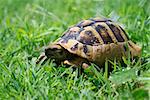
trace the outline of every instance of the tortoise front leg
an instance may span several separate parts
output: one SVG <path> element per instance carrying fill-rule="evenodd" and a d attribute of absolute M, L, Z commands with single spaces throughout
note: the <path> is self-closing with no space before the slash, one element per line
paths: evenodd
<path fill-rule="evenodd" d="M 77 59 L 70 60 L 66 60 L 63 62 L 64 64 L 72 66 L 77 68 L 80 67 L 84 69 L 88 68 L 89 66 L 89 65 L 86 60 L 85 60 L 81 58 L 75 58 Z"/>
<path fill-rule="evenodd" d="M 87 69 L 90 65 L 86 63 L 82 63 L 82 67 L 83 69 Z"/>
<path fill-rule="evenodd" d="M 73 60 L 65 60 L 64 63 L 65 64 L 72 66 L 75 68 L 78 68 L 78 75 L 80 75 L 85 71 L 82 71 L 89 67 L 89 64 L 85 63 L 88 62 L 81 58 L 77 58 Z"/>
<path fill-rule="evenodd" d="M 45 55 L 44 51 L 38 58 L 36 61 L 36 64 L 39 64 L 41 61 L 41 64 L 44 64 L 48 59 L 49 58 Z"/>

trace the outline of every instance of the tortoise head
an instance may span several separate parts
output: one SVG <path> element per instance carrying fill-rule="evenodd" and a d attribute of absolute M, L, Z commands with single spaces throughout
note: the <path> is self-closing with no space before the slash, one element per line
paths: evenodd
<path fill-rule="evenodd" d="M 45 54 L 48 58 L 53 59 L 55 59 L 56 62 L 60 62 L 66 59 L 69 53 L 69 52 L 58 44 L 52 44 L 48 46 L 45 50 Z"/>

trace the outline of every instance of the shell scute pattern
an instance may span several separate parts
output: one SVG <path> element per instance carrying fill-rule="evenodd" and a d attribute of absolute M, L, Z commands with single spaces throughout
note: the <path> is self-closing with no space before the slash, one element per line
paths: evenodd
<path fill-rule="evenodd" d="M 67 43 L 69 39 L 77 39 L 78 35 L 79 37 L 80 31 L 79 33 L 80 29 L 79 27 L 73 27 L 71 28 L 65 32 L 61 38 L 63 40 L 62 43 Z"/>
<path fill-rule="evenodd" d="M 78 49 L 78 44 L 80 43 L 76 43 L 72 48 L 71 46 L 71 50 L 74 51 Z"/>
<path fill-rule="evenodd" d="M 113 43 L 119 42 L 123 42 L 128 40 L 126 33 L 124 32 L 122 28 L 121 28 L 117 25 L 114 24 L 111 20 L 107 19 L 93 18 L 95 19 L 91 19 L 82 21 L 73 27 L 68 29 L 68 31 L 64 33 L 64 35 L 62 37 L 63 41 L 61 42 L 68 43 L 66 42 L 70 39 L 76 40 L 82 43 L 82 44 L 89 45 L 93 46 L 98 45 Z"/>
<path fill-rule="evenodd" d="M 116 57 L 120 57 L 124 54 L 124 50 L 126 53 L 126 51 L 122 44 L 126 44 L 124 43 L 128 41 L 128 38 L 124 30 L 117 24 L 108 19 L 104 19 L 96 18 L 95 19 L 91 19 L 82 21 L 73 27 L 69 29 L 66 33 L 65 32 L 63 37 L 62 35 L 62 41 L 67 41 L 63 43 L 61 41 L 60 43 L 60 45 L 65 48 L 71 53 L 75 54 L 81 57 L 88 59 L 89 61 L 93 61 L 96 59 L 105 59 L 105 57 L 112 58 Z M 99 53 L 96 53 L 97 52 Z"/>
<path fill-rule="evenodd" d="M 98 32 L 104 43 L 104 44 L 113 43 L 112 39 L 111 38 L 109 35 L 107 30 L 109 29 L 106 29 L 103 25 L 99 24 L 98 23 L 95 27 L 96 31 Z"/>
<path fill-rule="evenodd" d="M 116 38 L 118 41 L 118 42 L 122 42 L 125 41 L 121 34 L 121 30 L 115 25 L 112 23 L 108 23 L 107 21 L 106 25 L 107 24 L 114 34 Z"/>
<path fill-rule="evenodd" d="M 85 20 L 80 22 L 76 25 L 74 25 L 80 28 L 87 27 L 85 26 L 90 26 L 95 23 L 94 21 L 90 20 Z"/>
<path fill-rule="evenodd" d="M 90 26 L 87 27 L 86 26 L 82 32 L 81 31 L 79 37 L 77 39 L 78 41 L 84 44 L 89 45 L 95 45 L 100 43 L 97 36 L 93 33 L 95 33 L 95 30 Z"/>

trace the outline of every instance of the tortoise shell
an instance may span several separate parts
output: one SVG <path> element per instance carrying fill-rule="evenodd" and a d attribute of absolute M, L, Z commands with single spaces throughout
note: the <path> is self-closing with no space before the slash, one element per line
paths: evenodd
<path fill-rule="evenodd" d="M 71 27 L 54 43 L 49 45 L 59 45 L 69 52 L 69 53 L 74 54 L 81 58 L 83 58 L 91 62 L 93 62 L 97 64 L 98 65 L 102 65 L 105 61 L 107 59 L 112 60 L 116 58 L 117 59 L 121 59 L 123 55 L 124 56 L 126 57 L 129 51 L 132 57 L 137 56 L 139 56 L 141 51 L 141 48 L 132 42 L 129 38 L 126 33 L 122 28 L 121 26 L 114 22 L 109 19 L 103 18 L 91 18 L 93 19 L 84 20 L 80 22 L 72 27 Z"/>
<path fill-rule="evenodd" d="M 127 46 L 128 46 L 132 56 L 139 56 L 141 51 L 141 48 L 132 42 L 129 38 L 126 33 L 122 28 L 121 26 L 120 26 L 116 23 L 108 19 L 102 18 L 92 18 L 94 19 L 85 20 L 80 22 L 67 30 L 63 35 L 57 42 L 59 44 L 66 49 L 71 53 L 75 54 L 81 57 L 88 59 L 88 61 L 96 62 L 100 65 L 104 62 L 106 58 L 110 59 L 114 59 L 115 58 L 119 59 L 123 56 L 127 56 Z"/>

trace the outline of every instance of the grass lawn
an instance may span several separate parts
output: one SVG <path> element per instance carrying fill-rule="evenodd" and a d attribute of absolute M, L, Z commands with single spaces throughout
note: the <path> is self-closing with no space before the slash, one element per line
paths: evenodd
<path fill-rule="evenodd" d="M 124 100 L 150 100 L 150 4 L 149 0 L 0 0 L 0 99 L 45 99 L 49 100 L 54 99 L 58 100 L 62 99 L 69 100 L 91 100 L 95 99 L 102 100 L 104 99 L 109 100 L 117 100 L 115 99 Z M 109 78 L 107 70 L 98 72 L 91 65 L 90 69 L 95 73 L 92 75 L 88 74 L 88 70 L 84 71 L 87 73 L 77 77 L 77 70 L 73 71 L 73 68 L 66 68 L 63 64 L 58 67 L 52 62 L 41 65 L 36 65 L 35 62 L 37 58 L 43 49 L 41 48 L 47 45 L 55 40 L 70 26 L 77 23 L 81 20 L 90 18 L 96 16 L 104 16 L 110 18 L 115 21 L 121 24 L 127 32 L 131 40 L 135 42 L 142 47 L 142 54 L 143 64 L 138 61 L 133 64 L 130 60 L 125 60 L 127 67 L 122 66 L 114 63 L 114 70 L 110 73 Z M 108 67 L 106 62 L 106 65 L 103 67 Z"/>

